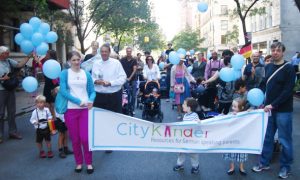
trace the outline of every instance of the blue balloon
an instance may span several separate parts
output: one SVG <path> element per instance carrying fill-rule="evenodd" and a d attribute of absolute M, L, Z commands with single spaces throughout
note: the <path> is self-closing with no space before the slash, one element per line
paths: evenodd
<path fill-rule="evenodd" d="M 208 4 L 205 2 L 200 2 L 197 7 L 199 11 L 203 13 L 204 12 L 206 12 L 208 8 Z"/>
<path fill-rule="evenodd" d="M 222 80 L 226 82 L 229 82 L 234 80 L 234 73 L 233 69 L 226 67 L 225 67 L 221 69 L 219 75 L 219 76 L 221 79 Z"/>
<path fill-rule="evenodd" d="M 35 33 L 36 32 L 40 29 L 39 28 L 41 23 L 41 20 L 37 17 L 32 17 L 29 21 L 29 23 L 32 27 Z"/>
<path fill-rule="evenodd" d="M 162 70 L 164 70 L 165 63 L 164 62 L 160 62 L 159 64 L 159 68 Z"/>
<path fill-rule="evenodd" d="M 50 59 L 46 61 L 43 65 L 43 72 L 47 78 L 54 79 L 58 78 L 61 72 L 61 67 L 59 63 L 56 60 Z"/>
<path fill-rule="evenodd" d="M 212 55 L 211 52 L 207 52 L 207 59 L 209 60 L 210 59 Z"/>
<path fill-rule="evenodd" d="M 175 65 L 179 64 L 180 60 L 180 58 L 179 54 L 174 51 L 173 51 L 169 53 L 169 59 L 170 63 Z"/>
<path fill-rule="evenodd" d="M 36 51 L 37 55 L 44 56 L 42 55 L 46 55 L 46 54 L 49 49 L 49 47 L 47 43 L 43 42 L 36 48 Z"/>
<path fill-rule="evenodd" d="M 27 23 L 23 23 L 22 25 L 21 23 L 20 30 L 20 31 L 23 37 L 29 40 L 31 40 L 31 37 L 33 33 L 33 29 L 31 25 Z"/>
<path fill-rule="evenodd" d="M 235 70 L 239 70 L 243 68 L 241 67 L 243 67 L 245 63 L 244 56 L 237 54 L 236 54 L 232 56 L 231 59 L 230 63 Z"/>
<path fill-rule="evenodd" d="M 250 103 L 251 105 L 255 106 L 259 106 L 263 104 L 264 100 L 264 93 L 262 92 L 263 91 L 257 88 L 254 88 L 250 90 L 247 95 L 247 99 Z"/>
<path fill-rule="evenodd" d="M 179 48 L 177 51 L 178 54 L 183 54 L 185 57 L 186 53 L 186 50 L 182 48 Z"/>
<path fill-rule="evenodd" d="M 50 31 L 50 27 L 49 24 L 43 22 L 42 24 L 41 22 L 38 32 L 42 33 L 44 35 L 48 35 L 46 34 Z"/>
<path fill-rule="evenodd" d="M 189 73 L 191 73 L 193 68 L 193 66 L 189 66 L 187 69 Z"/>
<path fill-rule="evenodd" d="M 31 93 L 37 90 L 38 85 L 38 81 L 36 80 L 37 79 L 31 76 L 29 76 L 25 78 L 22 82 L 22 86 L 25 91 L 29 93 Z"/>
<path fill-rule="evenodd" d="M 19 34 L 16 34 L 14 39 L 16 43 L 16 44 L 21 45 L 21 43 L 24 39 L 23 35 L 21 33 L 17 33 Z"/>
<path fill-rule="evenodd" d="M 241 70 L 234 70 L 233 68 L 234 76 L 234 80 L 240 79 L 242 75 L 242 74 Z"/>
<path fill-rule="evenodd" d="M 38 32 L 34 33 L 32 36 L 32 40 L 31 38 L 32 43 L 35 47 L 39 46 L 44 40 L 44 38 L 42 34 Z"/>
<path fill-rule="evenodd" d="M 31 41 L 27 40 L 23 40 L 21 43 L 20 47 L 21 47 L 22 52 L 28 55 L 29 54 L 33 51 L 34 47 Z"/>
<path fill-rule="evenodd" d="M 195 50 L 191 49 L 193 50 L 190 50 L 190 55 L 194 55 L 195 54 Z"/>
<path fill-rule="evenodd" d="M 56 32 L 51 31 L 47 33 L 46 37 L 46 41 L 49 43 L 55 43 L 57 41 L 58 37 Z"/>

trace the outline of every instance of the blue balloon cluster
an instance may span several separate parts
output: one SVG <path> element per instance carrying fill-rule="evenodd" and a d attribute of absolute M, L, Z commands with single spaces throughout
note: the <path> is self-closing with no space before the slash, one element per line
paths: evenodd
<path fill-rule="evenodd" d="M 203 13 L 204 12 L 206 12 L 208 8 L 208 4 L 205 2 L 200 2 L 197 7 L 199 11 Z"/>
<path fill-rule="evenodd" d="M 232 56 L 231 59 L 230 63 L 235 70 L 239 70 L 243 68 L 241 67 L 243 67 L 245 63 L 244 56 L 237 54 L 236 54 Z"/>
<path fill-rule="evenodd" d="M 255 106 L 259 106 L 263 104 L 264 100 L 264 93 L 262 92 L 263 91 L 257 88 L 254 88 L 250 90 L 247 95 L 247 99 L 250 103 L 251 105 Z"/>
<path fill-rule="evenodd" d="M 35 80 L 37 79 L 31 76 L 27 76 L 29 77 L 24 78 L 22 82 L 22 86 L 25 91 L 29 93 L 31 93 L 37 90 L 38 84 L 37 80 Z"/>
<path fill-rule="evenodd" d="M 171 51 L 169 54 L 169 60 L 171 64 L 175 65 L 179 64 L 180 60 L 180 58 L 179 54 L 174 51 Z"/>
<path fill-rule="evenodd" d="M 23 53 L 28 54 L 35 50 L 37 54 L 41 56 L 46 54 L 49 49 L 48 43 L 54 43 L 57 41 L 58 37 L 56 32 L 50 31 L 50 27 L 49 24 L 43 22 L 37 17 L 32 17 L 29 21 L 29 23 L 25 23 L 21 24 L 20 29 L 20 33 L 16 34 L 15 37 L 15 42 L 20 46 Z"/>
<path fill-rule="evenodd" d="M 45 76 L 51 79 L 55 79 L 58 78 L 61 72 L 61 67 L 59 63 L 56 60 L 50 59 L 46 61 L 43 65 L 43 72 Z"/>
<path fill-rule="evenodd" d="M 160 70 L 164 70 L 165 63 L 164 62 L 160 62 L 159 65 Z"/>

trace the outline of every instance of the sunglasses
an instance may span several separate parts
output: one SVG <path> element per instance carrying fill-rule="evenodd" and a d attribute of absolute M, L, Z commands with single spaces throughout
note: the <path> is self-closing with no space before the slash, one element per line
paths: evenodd
<path fill-rule="evenodd" d="M 148 60 L 155 60 L 153 59 L 145 59 Z"/>

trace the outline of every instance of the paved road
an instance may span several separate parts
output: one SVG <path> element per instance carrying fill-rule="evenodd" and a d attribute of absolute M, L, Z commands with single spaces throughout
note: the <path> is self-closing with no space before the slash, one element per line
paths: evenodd
<path fill-rule="evenodd" d="M 41 179 L 46 180 L 75 179 L 107 179 L 111 180 L 118 179 L 126 179 L 130 180 L 139 179 L 171 180 L 176 179 L 201 179 L 205 180 L 220 179 L 264 179 L 277 179 L 277 173 L 279 168 L 278 159 L 278 155 L 276 155 L 269 171 L 259 174 L 251 172 L 250 169 L 255 163 L 257 159 L 257 155 L 250 155 L 250 160 L 245 164 L 248 171 L 247 177 L 243 177 L 237 173 L 230 177 L 226 173 L 228 167 L 228 163 L 222 160 L 222 154 L 200 154 L 200 173 L 197 175 L 191 175 L 190 170 L 191 166 L 188 160 L 185 165 L 185 171 L 180 173 L 173 172 L 172 168 L 176 162 L 177 157 L 177 153 L 143 152 L 126 152 L 116 151 L 111 154 L 106 154 L 103 152 L 94 152 L 93 156 L 95 171 L 93 175 L 87 175 L 84 170 L 80 175 L 73 172 L 74 162 L 73 156 L 69 156 L 65 159 L 59 159 L 57 149 L 57 136 L 54 136 L 52 141 L 55 154 L 54 159 L 39 159 L 37 149 L 35 145 L 35 139 L 33 126 L 29 122 L 30 114 L 29 113 L 18 116 L 17 123 L 21 133 L 24 138 L 22 141 L 5 139 L 4 143 L 0 145 L 0 179 L 4 180 L 8 179 L 13 180 Z M 300 101 L 295 99 L 294 126 L 294 137 L 295 161 L 293 167 L 293 174 L 289 179 L 300 179 L 300 122 L 300 114 L 299 110 L 300 106 Z M 165 115 L 164 122 L 172 122 L 176 120 L 176 114 L 174 110 L 171 110 L 171 104 L 163 101 L 162 108 Z M 18 96 L 18 104 L 22 104 L 21 96 Z M 141 117 L 141 111 L 137 110 L 137 117 Z M 32 105 L 27 104 L 28 107 Z"/>

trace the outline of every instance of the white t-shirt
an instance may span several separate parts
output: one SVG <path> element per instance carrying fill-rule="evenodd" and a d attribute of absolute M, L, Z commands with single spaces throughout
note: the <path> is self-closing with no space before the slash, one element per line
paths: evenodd
<path fill-rule="evenodd" d="M 87 79 L 86 74 L 84 70 L 80 69 L 80 72 L 74 72 L 73 70 L 69 69 L 68 70 L 68 85 L 70 90 L 70 94 L 75 97 L 80 99 L 81 101 L 82 102 L 87 103 L 88 101 L 87 83 Z M 78 105 L 70 101 L 68 101 L 68 109 L 78 109 L 87 108 L 85 107 L 81 107 Z"/>
<path fill-rule="evenodd" d="M 32 117 L 31 115 L 30 122 L 35 125 L 34 126 L 37 130 L 37 128 L 44 129 L 48 126 L 47 125 L 48 121 L 42 122 L 38 122 L 38 120 L 45 119 L 47 120 L 52 119 L 52 116 L 49 109 L 45 107 L 42 110 L 37 108 L 38 109 L 35 109 L 32 113 Z M 34 123 L 39 123 L 37 124 Z"/>
<path fill-rule="evenodd" d="M 153 80 L 159 80 L 161 76 L 160 77 L 160 72 L 159 67 L 155 64 L 154 63 L 151 69 L 149 69 L 148 65 L 145 65 L 143 71 L 143 75 L 146 79 L 150 81 Z"/>

